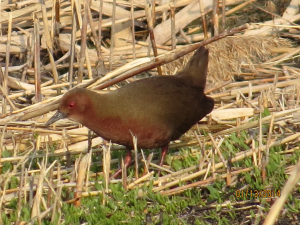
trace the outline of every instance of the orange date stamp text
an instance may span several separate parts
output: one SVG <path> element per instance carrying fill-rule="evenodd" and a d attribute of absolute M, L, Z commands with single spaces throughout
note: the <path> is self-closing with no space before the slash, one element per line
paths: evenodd
<path fill-rule="evenodd" d="M 281 195 L 281 190 L 268 189 L 262 190 L 252 189 L 248 189 L 246 190 L 236 190 L 235 192 L 235 196 L 238 198 L 279 198 Z"/>

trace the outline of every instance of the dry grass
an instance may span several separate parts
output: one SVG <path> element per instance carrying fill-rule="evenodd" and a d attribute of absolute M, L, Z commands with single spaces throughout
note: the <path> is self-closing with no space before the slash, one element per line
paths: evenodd
<path fill-rule="evenodd" d="M 123 176 L 122 180 L 108 180 L 109 172 L 119 161 L 119 155 L 114 154 L 110 155 L 111 145 L 99 137 L 91 137 L 85 127 L 68 120 L 60 121 L 50 128 L 43 126 L 57 107 L 59 96 L 74 86 L 79 86 L 98 89 L 109 79 L 121 77 L 123 73 L 145 72 L 148 65 L 157 62 L 151 58 L 153 54 L 146 39 L 147 33 L 144 29 L 146 18 L 144 4 L 133 0 L 134 12 L 130 12 L 130 2 L 117 1 L 116 5 L 110 2 L 103 1 L 103 19 L 99 20 L 99 1 L 92 1 L 90 8 L 76 1 L 73 9 L 68 0 L 53 6 L 56 1 L 46 1 L 44 5 L 31 0 L 12 4 L 2 2 L 2 17 L 1 22 L 3 35 L 0 39 L 1 58 L 3 66 L 0 75 L 2 99 L 1 104 L 0 131 L 0 214 L 12 215 L 9 205 L 16 201 L 17 218 L 15 222 L 21 223 L 21 209 L 28 203 L 32 208 L 28 209 L 31 219 L 25 222 L 42 224 L 44 219 L 63 222 L 62 202 L 80 207 L 81 199 L 90 196 L 110 196 L 112 184 L 121 183 L 128 192 L 139 187 L 138 196 L 145 196 L 142 187 L 153 186 L 152 192 L 167 196 L 177 196 L 192 188 L 203 188 L 219 180 L 226 180 L 227 187 L 237 185 L 237 178 L 246 172 L 253 172 L 259 167 L 263 181 L 267 179 L 265 172 L 270 158 L 270 149 L 282 148 L 277 154 L 292 155 L 299 150 L 300 80 L 299 70 L 297 66 L 297 56 L 300 50 L 298 45 L 289 39 L 271 36 L 271 27 L 267 36 L 250 36 L 241 34 L 220 39 L 206 46 L 210 51 L 208 86 L 206 91 L 216 102 L 214 111 L 193 128 L 178 141 L 171 144 L 169 148 L 174 149 L 191 146 L 190 154 L 199 158 L 198 163 L 175 171 L 174 167 L 167 165 L 163 168 L 158 168 L 150 155 L 135 152 L 136 156 L 149 171 L 142 176 L 136 172 L 135 178 Z M 234 134 L 239 138 L 246 135 L 248 139 L 243 142 L 249 149 L 239 147 L 239 151 L 229 157 L 223 144 Z M 174 55 L 168 53 L 172 48 L 157 41 L 158 60 L 173 61 L 175 53 L 180 54 L 191 45 L 178 45 Z M 175 18 L 179 27 L 180 37 L 186 41 L 192 39 L 188 29 L 195 29 L 188 18 Z M 173 74 L 178 72 L 190 57 L 191 53 L 179 59 L 163 66 L 163 74 Z M 158 25 L 153 30 L 155 38 L 164 24 L 161 18 L 170 5 L 166 4 L 156 8 L 156 14 L 152 16 Z M 179 159 L 184 161 L 189 156 L 176 152 L 168 155 L 168 162 L 173 162 Z M 251 159 L 253 167 L 230 168 L 229 163 L 241 163 Z M 192 3 L 183 0 L 176 3 L 176 12 L 191 7 Z M 133 34 L 140 41 L 132 43 L 133 38 L 129 28 L 133 22 L 141 29 Z M 238 14 L 242 8 L 238 8 L 243 2 L 225 1 Z M 294 186 L 300 173 L 294 173 L 288 184 L 290 189 Z M 276 218 L 280 210 L 280 206 L 276 212 L 271 211 L 269 218 Z M 102 39 L 97 38 L 99 22 L 102 27 Z M 157 169 L 164 171 L 164 175 L 156 179 L 155 175 Z M 246 32 L 256 30 L 260 35 L 262 27 L 257 25 Z M 55 8 L 60 10 L 60 23 L 55 17 L 56 13 Z M 285 31 L 285 36 L 291 35 L 293 30 L 288 27 Z M 115 35 L 111 39 L 108 30 L 111 26 Z M 104 188 L 100 191 L 94 186 L 100 182 Z M 285 189 L 283 201 L 292 190 Z M 287 18 L 296 21 L 297 12 Z M 64 188 L 71 196 L 61 196 Z M 123 149 L 123 147 L 114 145 L 111 150 Z M 103 197 L 102 206 L 110 205 Z M 96 179 L 99 175 L 105 177 L 101 182 Z M 157 69 L 152 69 L 150 73 L 157 75 Z M 263 220 L 269 212 L 265 212 L 259 221 Z M 72 21 L 77 21 L 77 27 L 72 27 Z M 98 172 L 96 168 L 103 168 L 104 173 Z M 171 30 L 169 35 L 174 37 L 175 31 Z M 77 9 L 77 19 L 72 17 Z M 207 132 L 207 136 L 201 135 L 202 131 Z M 107 13 L 112 11 L 114 7 L 117 13 Z M 45 22 L 50 26 L 45 30 Z M 294 39 L 299 39 L 297 35 L 293 34 Z M 271 115 L 265 114 L 267 108 Z M 210 6 L 205 7 L 206 14 Z M 185 23 L 179 21 L 186 19 Z M 110 89 L 118 87 L 114 85 Z"/>
<path fill-rule="evenodd" d="M 228 80 L 235 81 L 237 76 L 246 77 L 243 79 L 253 79 L 259 77 L 266 77 L 269 75 L 259 71 L 263 68 L 268 67 L 267 73 L 275 63 L 268 65 L 262 65 L 267 61 L 278 55 L 278 53 L 285 53 L 293 50 L 291 41 L 287 39 L 259 36 L 235 36 L 233 37 L 227 37 L 216 42 L 214 42 L 206 46 L 210 50 L 209 59 L 210 59 L 208 77 L 208 88 L 212 87 L 216 85 L 220 85 Z M 193 53 L 189 54 L 164 66 L 166 74 L 174 74 L 181 70 Z"/>

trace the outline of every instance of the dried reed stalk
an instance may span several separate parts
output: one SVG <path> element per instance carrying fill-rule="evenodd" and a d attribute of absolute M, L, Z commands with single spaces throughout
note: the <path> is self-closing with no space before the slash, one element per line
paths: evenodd
<path fill-rule="evenodd" d="M 91 159 L 91 153 L 88 153 L 80 159 L 79 160 L 77 173 L 76 190 L 74 194 L 74 198 L 77 199 L 74 203 L 75 206 L 79 206 L 81 205 L 81 201 L 80 200 L 83 190 L 84 183 L 85 177 L 87 173 L 89 168 L 88 167 L 89 162 Z"/>

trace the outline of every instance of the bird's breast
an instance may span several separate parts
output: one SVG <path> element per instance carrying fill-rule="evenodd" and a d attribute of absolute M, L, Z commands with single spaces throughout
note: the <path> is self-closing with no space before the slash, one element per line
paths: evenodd
<path fill-rule="evenodd" d="M 104 118 L 100 118 L 88 124 L 83 124 L 92 130 L 97 134 L 105 139 L 113 142 L 119 144 L 129 147 L 133 147 L 133 136 L 137 137 L 137 144 L 138 148 L 154 148 L 161 147 L 169 143 L 171 138 L 171 130 L 162 124 L 154 124 L 149 121 L 145 120 L 141 120 L 134 118 L 124 120 L 118 117 L 108 117 Z"/>

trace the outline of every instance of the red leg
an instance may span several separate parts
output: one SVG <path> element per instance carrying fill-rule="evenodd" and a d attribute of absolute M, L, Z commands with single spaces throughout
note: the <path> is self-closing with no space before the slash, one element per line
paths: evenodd
<path fill-rule="evenodd" d="M 164 146 L 163 145 L 161 152 L 161 156 L 159 164 L 159 166 L 163 167 L 161 166 L 163 165 L 168 149 L 168 144 Z M 160 174 L 160 170 L 158 173 L 158 177 Z"/>
<path fill-rule="evenodd" d="M 128 150 L 124 160 L 124 166 L 128 167 L 127 168 L 132 164 L 131 160 L 132 156 L 131 158 L 131 152 L 132 151 Z M 122 168 L 119 169 L 115 172 L 116 173 L 112 175 L 111 178 L 115 178 L 119 176 L 119 174 L 120 176 L 122 172 Z"/>

